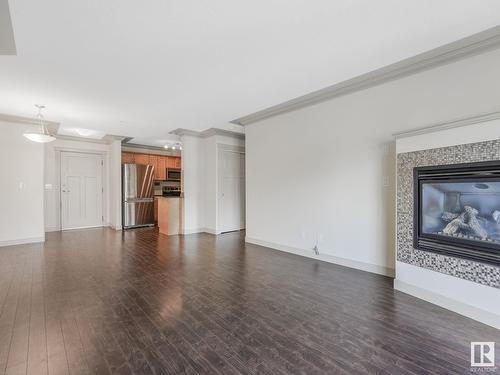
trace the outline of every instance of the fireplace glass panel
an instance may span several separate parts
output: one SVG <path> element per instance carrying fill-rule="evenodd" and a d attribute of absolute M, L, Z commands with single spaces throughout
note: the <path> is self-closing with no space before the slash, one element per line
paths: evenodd
<path fill-rule="evenodd" d="M 421 198 L 421 229 L 422 233 L 489 243 L 500 244 L 500 181 L 488 181 L 482 182 L 475 181 L 467 182 L 453 182 L 445 181 L 441 182 L 435 181 L 422 183 Z"/>

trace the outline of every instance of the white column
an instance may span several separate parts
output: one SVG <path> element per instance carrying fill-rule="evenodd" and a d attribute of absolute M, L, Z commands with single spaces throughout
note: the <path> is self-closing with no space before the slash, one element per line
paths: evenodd
<path fill-rule="evenodd" d="M 116 230 L 122 230 L 122 208 L 121 204 L 122 200 L 121 195 L 121 140 L 113 140 L 110 145 L 109 169 L 110 181 L 110 213 L 109 222 L 111 227 Z"/>

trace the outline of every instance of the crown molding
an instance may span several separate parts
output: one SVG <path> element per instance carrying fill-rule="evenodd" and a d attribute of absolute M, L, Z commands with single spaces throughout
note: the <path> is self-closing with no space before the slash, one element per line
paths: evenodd
<path fill-rule="evenodd" d="M 118 135 L 106 134 L 102 139 L 108 142 L 109 143 L 113 143 L 111 142 L 116 141 L 125 142 L 123 141 L 127 139 L 127 137 Z"/>
<path fill-rule="evenodd" d="M 122 145 L 122 151 L 137 152 L 153 152 L 153 153 L 162 155 L 167 156 L 181 156 L 182 152 L 179 150 L 168 150 L 162 147 L 151 146 L 145 145 L 126 143 Z"/>
<path fill-rule="evenodd" d="M 63 140 L 74 141 L 92 143 L 104 144 L 108 144 L 111 143 L 107 140 L 103 138 L 99 139 L 95 138 L 82 137 L 65 135 L 55 134 L 53 135 L 59 140 Z"/>
<path fill-rule="evenodd" d="M 122 141 L 125 137 L 113 135 L 106 135 L 103 137 L 99 139 L 100 138 L 83 137 L 66 135 L 57 134 L 53 133 L 56 138 L 60 140 L 76 141 L 81 142 L 94 143 L 101 144 L 105 144 L 109 145 L 110 144 L 114 141 Z"/>
<path fill-rule="evenodd" d="M 448 121 L 440 122 L 420 127 L 414 128 L 410 130 L 401 132 L 391 134 L 397 139 L 419 135 L 450 129 L 461 127 L 478 123 L 486 122 L 495 120 L 500 119 L 500 111 L 464 117 Z"/>
<path fill-rule="evenodd" d="M 25 125 L 31 125 L 40 126 L 40 120 L 36 118 L 25 117 L 21 116 L 5 114 L 0 113 L 0 121 Z M 55 134 L 59 128 L 60 123 L 51 121 L 48 121 L 44 119 L 43 122 L 51 134 Z"/>
<path fill-rule="evenodd" d="M 401 78 L 439 66 L 451 63 L 462 59 L 480 54 L 500 47 L 500 25 L 486 30 L 417 55 L 386 66 L 305 95 L 233 120 L 232 123 L 244 126 L 271 117 L 331 99 L 342 96 Z"/>
<path fill-rule="evenodd" d="M 245 139 L 245 134 L 243 133 L 217 128 L 210 128 L 203 131 L 194 131 L 189 129 L 179 128 L 168 133 L 173 134 L 180 136 L 186 135 L 195 137 L 206 138 L 216 135 L 218 135 L 235 138 L 240 139 Z"/>
<path fill-rule="evenodd" d="M 169 134 L 172 134 L 180 136 L 186 135 L 191 136 L 197 137 L 201 137 L 201 132 L 183 128 L 178 128 L 174 130 L 169 132 Z"/>

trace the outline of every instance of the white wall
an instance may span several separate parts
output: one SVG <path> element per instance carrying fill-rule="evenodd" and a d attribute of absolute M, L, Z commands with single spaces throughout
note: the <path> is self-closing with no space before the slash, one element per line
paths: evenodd
<path fill-rule="evenodd" d="M 5 245 L 44 241 L 43 186 L 43 163 L 44 149 L 43 144 L 32 142 L 23 137 L 23 132 L 29 127 L 20 124 L 0 122 L 0 170 L 1 174 L 0 185 L 0 246 Z"/>
<path fill-rule="evenodd" d="M 245 141 L 241 139 L 219 135 L 213 135 L 206 138 L 202 138 L 190 135 L 183 135 L 181 139 L 183 147 L 182 156 L 184 203 L 183 216 L 184 234 L 203 232 L 215 234 L 220 233 L 218 223 L 218 145 L 224 145 L 244 147 Z"/>
<path fill-rule="evenodd" d="M 218 199 L 217 187 L 218 183 L 217 176 L 217 167 L 218 163 L 217 156 L 217 136 L 207 137 L 204 141 L 205 145 L 205 197 L 204 226 L 207 232 L 214 233 L 218 233 L 217 228 L 217 203 Z"/>
<path fill-rule="evenodd" d="M 220 182 L 219 181 L 220 172 L 219 167 L 219 149 L 221 145 L 226 146 L 242 148 L 244 149 L 245 145 L 245 141 L 242 139 L 219 135 L 215 135 L 205 139 L 206 166 L 205 164 L 206 171 L 205 178 L 206 178 L 205 203 L 205 228 L 207 232 L 215 234 L 221 233 L 221 229 L 219 217 L 219 198 L 220 194 L 219 189 Z"/>
<path fill-rule="evenodd" d="M 184 234 L 204 232 L 205 212 L 205 144 L 204 139 L 197 137 L 184 134 L 181 138 L 183 149 L 181 162 L 183 171 L 183 191 L 184 195 L 183 204 L 183 223 L 182 225 Z"/>
<path fill-rule="evenodd" d="M 103 153 L 104 165 L 103 188 L 104 188 L 103 211 L 105 222 L 109 226 L 110 210 L 110 187 L 110 147 L 108 144 L 70 140 L 58 139 L 55 141 L 45 144 L 45 171 L 44 175 L 45 193 L 45 231 L 55 231 L 60 230 L 60 151 L 63 150 L 79 152 L 88 152 Z M 116 186 L 113 184 L 114 191 L 113 195 L 116 199 Z M 114 205 L 114 215 L 116 215 L 116 209 Z M 116 168 L 116 159 L 114 162 L 114 168 Z M 113 216 L 114 220 L 116 220 L 116 216 Z"/>
<path fill-rule="evenodd" d="M 462 314 L 500 329 L 500 289 L 483 285 L 397 261 L 396 266 L 396 278 L 394 284 L 395 288 Z M 398 139 L 396 143 L 397 153 L 402 153 L 437 148 L 490 140 L 500 139 L 500 120 L 488 121 L 490 122 L 479 123 L 463 127 Z"/>
<path fill-rule="evenodd" d="M 500 110 L 500 49 L 381 85 L 261 121 L 246 127 L 247 219 L 247 241 L 313 257 L 312 247 L 320 233 L 319 258 L 389 275 L 394 265 L 394 221 L 395 213 L 394 162 L 393 149 L 386 155 L 386 146 L 391 143 L 392 133 L 443 121 Z M 383 186 L 385 177 L 389 179 L 389 186 Z"/>
<path fill-rule="evenodd" d="M 121 140 L 113 140 L 109 146 L 109 220 L 109 224 L 113 229 L 120 230 L 122 227 L 122 207 L 121 164 L 121 155 L 122 153 Z"/>

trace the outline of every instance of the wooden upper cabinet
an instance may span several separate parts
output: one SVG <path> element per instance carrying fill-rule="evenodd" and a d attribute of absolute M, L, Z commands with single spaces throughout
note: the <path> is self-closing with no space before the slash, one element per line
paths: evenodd
<path fill-rule="evenodd" d="M 159 179 L 157 177 L 157 158 L 159 158 L 155 155 L 148 155 L 149 159 L 149 160 L 148 164 L 154 167 L 155 179 Z"/>
<path fill-rule="evenodd" d="M 128 152 L 122 152 L 122 164 L 133 164 L 150 165 L 154 166 L 155 170 L 155 180 L 166 180 L 166 168 L 172 168 L 181 169 L 181 158 L 177 157 L 157 155 L 144 154 L 140 153 Z"/>
<path fill-rule="evenodd" d="M 181 162 L 179 157 L 168 157 L 167 166 L 167 168 L 175 168 L 180 169 L 181 167 Z"/>
<path fill-rule="evenodd" d="M 174 168 L 173 158 L 171 157 L 166 157 L 166 167 L 169 168 Z"/>
<path fill-rule="evenodd" d="M 136 164 L 145 165 L 149 165 L 150 163 L 149 155 L 147 154 L 142 154 L 136 153 L 135 156 L 135 162 Z"/>
<path fill-rule="evenodd" d="M 174 168 L 182 169 L 181 168 L 181 159 L 180 157 L 176 157 L 175 160 L 175 166 Z"/>
<path fill-rule="evenodd" d="M 155 173 L 157 177 L 155 177 L 159 180 L 166 180 L 167 156 L 157 156 L 157 172 Z"/>
<path fill-rule="evenodd" d="M 135 154 L 133 153 L 126 152 L 122 152 L 122 164 L 134 164 L 135 162 Z"/>

